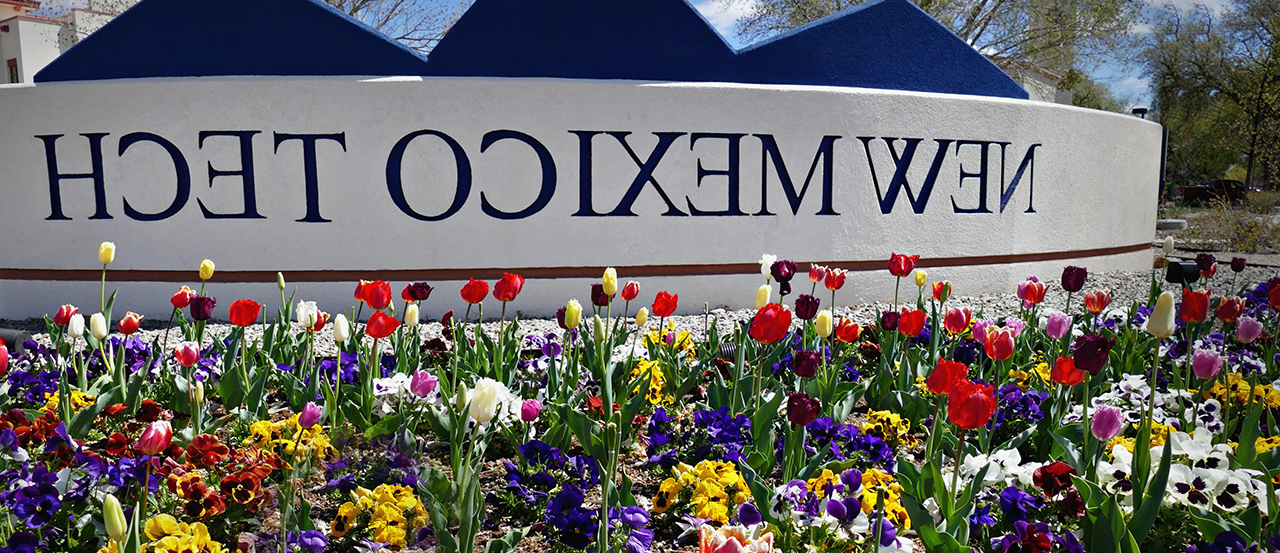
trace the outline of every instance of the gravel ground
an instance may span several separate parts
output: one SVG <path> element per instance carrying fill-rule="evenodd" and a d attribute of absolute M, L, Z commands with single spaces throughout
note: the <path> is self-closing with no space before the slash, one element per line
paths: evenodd
<path fill-rule="evenodd" d="M 1123 308 L 1135 299 L 1146 300 L 1152 274 L 1148 271 L 1090 274 L 1084 290 L 1109 289 L 1113 299 L 1112 308 Z M 705 337 L 705 329 L 714 321 L 721 332 L 731 331 L 734 324 L 749 321 L 755 310 L 746 309 L 733 311 L 718 309 L 706 315 L 669 317 L 678 330 L 688 330 L 698 341 Z M 983 312 L 990 316 L 1001 316 L 1017 312 L 1020 302 L 1013 292 L 972 296 L 958 295 L 964 290 L 958 290 L 947 305 L 971 308 L 975 314 Z M 1247 257 L 1252 265 L 1238 276 L 1238 286 L 1250 285 L 1280 275 L 1280 254 L 1242 254 L 1230 252 L 1215 252 L 1216 257 L 1225 263 L 1234 255 Z M 147 342 L 164 341 L 171 347 L 179 338 L 179 331 L 175 328 L 164 338 L 167 321 L 144 319 L 142 328 L 134 335 Z M 889 308 L 888 304 L 879 303 L 837 307 L 835 312 L 836 317 L 850 317 L 861 324 L 877 320 L 879 312 Z M 20 329 L 30 332 L 40 341 L 47 343 L 48 337 L 42 319 L 0 320 L 0 328 Z M 1050 285 L 1043 307 L 1062 311 L 1067 299 L 1059 284 L 1060 275 L 1038 275 Z M 520 321 L 521 334 L 561 332 L 554 319 L 526 319 Z M 332 338 L 332 323 L 316 336 L 316 353 L 321 356 L 333 356 L 336 351 Z M 1224 289 L 1230 287 L 1234 273 L 1224 264 L 1213 280 L 1213 288 Z M 216 323 L 207 326 L 206 345 L 231 331 L 231 325 Z M 442 324 L 433 321 L 422 323 L 422 338 L 426 340 L 441 337 Z M 1171 257 L 1191 261 L 1198 252 L 1178 249 Z M 903 301 L 914 301 L 914 291 L 909 283 L 903 283 Z M 806 274 L 798 273 L 797 294 L 807 292 Z M 501 325 L 496 320 L 484 323 L 484 329 L 493 336 Z M 1076 294 L 1073 300 L 1073 312 L 1080 313 L 1083 294 Z M 250 338 L 259 338 L 262 331 L 261 324 L 249 328 Z M 829 292 L 820 287 L 817 296 L 826 303 L 830 297 Z M 649 326 L 656 326 L 658 321 L 651 316 Z M 294 325 L 294 332 L 301 331 L 301 326 Z M 788 304 L 793 304 L 794 295 L 788 298 Z M 631 315 L 641 306 L 632 306 Z M 622 307 L 622 302 L 617 302 L 614 307 Z"/>

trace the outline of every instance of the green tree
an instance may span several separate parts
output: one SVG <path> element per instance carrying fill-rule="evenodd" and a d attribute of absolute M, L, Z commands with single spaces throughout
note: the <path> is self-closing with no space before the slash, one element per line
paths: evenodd
<path fill-rule="evenodd" d="M 1246 181 L 1253 186 L 1257 160 L 1277 157 L 1268 150 L 1275 149 L 1277 121 L 1280 115 L 1280 4 L 1272 0 L 1235 0 L 1219 15 L 1201 5 L 1187 12 L 1168 6 L 1161 9 L 1142 55 L 1147 74 L 1152 78 L 1159 120 L 1169 128 L 1172 147 L 1175 134 L 1212 142 L 1227 142 L 1234 151 L 1243 153 L 1246 165 Z M 1214 166 L 1220 153 L 1215 152 L 1197 165 Z M 1213 145 L 1187 145 L 1195 150 L 1213 149 Z"/>
<path fill-rule="evenodd" d="M 1137 0 L 912 0 L 921 8 L 950 29 L 974 48 L 993 58 L 1008 58 L 1029 62 L 1060 72 L 1076 67 L 1076 58 L 1097 59 L 1128 50 L 1132 43 L 1130 30 L 1138 20 L 1143 3 Z M 865 0 L 755 0 L 749 4 L 748 12 L 737 23 L 735 31 L 744 38 L 757 39 L 799 26 L 859 4 Z M 720 0 L 726 8 L 749 0 Z"/>

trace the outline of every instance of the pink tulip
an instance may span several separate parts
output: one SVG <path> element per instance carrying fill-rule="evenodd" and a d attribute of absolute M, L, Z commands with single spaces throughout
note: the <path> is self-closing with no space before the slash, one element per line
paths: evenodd
<path fill-rule="evenodd" d="M 1214 350 L 1196 350 L 1193 357 L 1192 369 L 1196 376 L 1205 380 L 1211 379 L 1218 375 L 1222 368 L 1223 364 L 1223 360 L 1218 352 Z"/>
<path fill-rule="evenodd" d="M 1122 432 L 1125 423 L 1123 414 L 1119 408 L 1105 405 L 1099 407 L 1093 412 L 1090 429 L 1093 436 L 1099 440 L 1105 442 L 1110 440 Z"/>
<path fill-rule="evenodd" d="M 1015 338 L 1019 336 L 1026 326 L 1026 322 L 1013 317 L 1005 319 L 1004 327 L 1010 330 Z"/>
<path fill-rule="evenodd" d="M 1072 325 L 1072 318 L 1068 315 L 1056 312 L 1049 314 L 1047 319 L 1046 328 L 1046 332 L 1049 337 L 1055 340 L 1059 340 L 1068 334 Z"/>
<path fill-rule="evenodd" d="M 1236 338 L 1240 343 L 1249 344 L 1258 338 L 1261 334 L 1264 326 L 1258 321 L 1251 317 L 1242 317 L 1237 320 L 1236 327 Z"/>
<path fill-rule="evenodd" d="M 140 438 L 135 442 L 134 447 L 137 451 L 147 455 L 155 455 L 168 449 L 171 444 L 173 434 L 170 422 L 161 420 L 150 423 L 144 430 Z"/>
<path fill-rule="evenodd" d="M 308 429 L 315 425 L 320 421 L 322 414 L 321 408 L 312 402 L 308 402 L 301 413 L 299 414 L 298 423 L 301 428 Z"/>
<path fill-rule="evenodd" d="M 521 408 L 521 419 L 525 422 L 532 422 L 537 419 L 543 406 L 537 399 L 528 399 L 523 402 Z"/>
<path fill-rule="evenodd" d="M 420 370 L 415 371 L 410 381 L 410 392 L 419 397 L 425 397 L 435 390 L 438 384 L 438 378 L 425 371 Z"/>
<path fill-rule="evenodd" d="M 200 356 L 199 346 L 194 342 L 183 342 L 176 347 L 174 351 L 174 355 L 178 363 L 184 367 L 191 367 L 198 363 Z"/>
<path fill-rule="evenodd" d="M 972 329 L 972 336 L 974 340 L 981 343 L 985 343 L 986 328 L 995 324 L 991 321 L 979 319 L 974 321 Z"/>

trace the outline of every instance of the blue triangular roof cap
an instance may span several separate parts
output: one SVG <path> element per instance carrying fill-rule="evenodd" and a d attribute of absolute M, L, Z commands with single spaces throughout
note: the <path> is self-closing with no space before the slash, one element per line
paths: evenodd
<path fill-rule="evenodd" d="M 143 0 L 88 36 L 36 74 L 36 82 L 130 78 L 262 75 L 285 76 L 318 76 L 351 75 L 371 76 L 420 75 L 425 72 L 425 57 L 319 0 Z"/>

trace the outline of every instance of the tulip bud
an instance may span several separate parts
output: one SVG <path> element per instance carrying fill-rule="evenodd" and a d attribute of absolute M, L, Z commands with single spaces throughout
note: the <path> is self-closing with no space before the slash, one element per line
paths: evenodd
<path fill-rule="evenodd" d="M 596 343 L 600 343 L 604 340 L 605 328 L 604 323 L 600 316 L 596 315 L 593 320 L 594 334 L 593 338 Z"/>
<path fill-rule="evenodd" d="M 622 298 L 626 301 L 632 301 L 638 296 L 639 290 L 639 283 L 635 281 L 628 281 L 624 287 L 621 293 Z"/>
<path fill-rule="evenodd" d="M 525 422 L 533 422 L 539 416 L 542 406 L 538 400 L 534 399 L 528 399 L 523 402 L 521 408 L 521 420 Z"/>
<path fill-rule="evenodd" d="M 917 270 L 915 273 L 915 282 L 918 287 L 923 287 L 927 281 L 927 273 L 923 270 Z"/>
<path fill-rule="evenodd" d="M 576 328 L 580 325 L 583 308 L 581 304 L 575 299 L 571 299 L 566 303 L 565 310 L 564 325 L 566 329 L 572 329 Z"/>
<path fill-rule="evenodd" d="M 286 284 L 284 276 L 282 272 L 278 272 L 277 275 L 277 281 L 276 279 L 277 286 L 280 291 L 284 291 L 286 288 Z"/>
<path fill-rule="evenodd" d="M 89 324 L 91 335 L 96 339 L 100 341 L 105 339 L 108 335 L 109 331 L 105 317 L 102 313 L 95 313 L 90 318 Z"/>
<path fill-rule="evenodd" d="M 116 249 L 115 243 L 107 241 L 102 243 L 100 246 L 98 254 L 98 258 L 101 264 L 106 265 L 111 264 L 114 260 Z"/>
<path fill-rule="evenodd" d="M 200 404 L 204 402 L 205 392 L 203 382 L 197 380 L 195 385 L 193 397 L 194 396 L 195 403 Z"/>
<path fill-rule="evenodd" d="M 617 274 L 615 268 L 609 267 L 604 272 L 602 282 L 604 288 L 604 292 L 606 295 L 613 296 L 617 291 Z"/>
<path fill-rule="evenodd" d="M 147 455 L 155 455 L 169 448 L 171 444 L 173 432 L 169 422 L 161 420 L 150 423 L 144 430 L 141 436 L 134 445 L 135 449 Z"/>
<path fill-rule="evenodd" d="M 121 543 L 128 532 L 128 528 L 121 505 L 117 498 L 112 494 L 107 494 L 103 501 L 103 516 L 108 535 L 116 542 Z"/>
<path fill-rule="evenodd" d="M 333 337 L 335 342 L 340 344 L 344 343 L 348 340 L 350 333 L 349 324 L 345 314 L 339 313 L 334 321 L 333 330 Z"/>
<path fill-rule="evenodd" d="M 768 304 L 773 291 L 771 285 L 765 283 L 758 288 L 755 299 L 755 308 L 758 309 L 762 308 Z"/>
<path fill-rule="evenodd" d="M 815 322 L 816 330 L 819 336 L 823 338 L 827 338 L 833 333 L 833 319 L 831 310 L 822 310 L 816 315 Z"/>
<path fill-rule="evenodd" d="M 299 415 L 298 422 L 299 426 L 304 429 L 308 429 L 315 425 L 320 421 L 322 414 L 322 409 L 313 402 L 308 402 L 307 404 Z"/>
<path fill-rule="evenodd" d="M 1168 338 L 1173 332 L 1176 326 L 1173 295 L 1167 291 L 1159 296 L 1155 308 L 1147 320 L 1145 331 L 1157 338 Z"/>
<path fill-rule="evenodd" d="M 411 303 L 406 308 L 404 312 L 404 324 L 409 327 L 415 327 L 419 325 L 420 319 L 419 306 L 415 303 Z"/>
<path fill-rule="evenodd" d="M 1173 253 L 1175 246 L 1175 242 L 1173 236 L 1168 236 L 1165 240 L 1162 247 L 1164 255 L 1167 256 Z"/>
<path fill-rule="evenodd" d="M 635 322 L 638 328 L 643 329 L 647 321 L 648 315 L 648 309 L 643 307 L 636 314 Z"/>
<path fill-rule="evenodd" d="M 67 325 L 67 334 L 73 338 L 82 337 L 85 330 L 85 321 L 83 315 L 76 313 L 71 316 Z"/>
<path fill-rule="evenodd" d="M 467 409 L 467 399 L 468 391 L 465 384 L 459 384 L 455 399 L 455 405 L 459 413 Z"/>
<path fill-rule="evenodd" d="M 215 270 L 214 262 L 208 259 L 204 259 L 199 266 L 199 275 L 202 281 L 206 281 L 212 278 Z"/>

